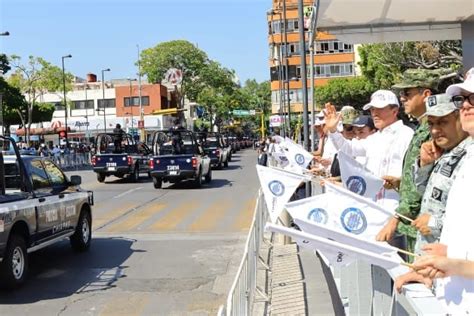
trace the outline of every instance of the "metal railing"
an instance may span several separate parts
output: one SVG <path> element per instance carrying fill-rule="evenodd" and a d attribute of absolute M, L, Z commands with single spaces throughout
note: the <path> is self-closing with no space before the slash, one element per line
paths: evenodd
<path fill-rule="evenodd" d="M 59 166 L 63 169 L 76 170 L 78 169 L 90 167 L 92 154 L 89 152 L 85 153 L 74 153 L 55 155 L 49 157 Z"/>
<path fill-rule="evenodd" d="M 258 264 L 260 263 L 267 269 L 269 268 L 260 255 L 261 244 L 264 242 L 264 227 L 268 217 L 268 213 L 264 201 L 263 195 L 260 189 L 255 208 L 253 219 L 246 242 L 243 256 L 232 285 L 227 298 L 226 304 L 221 306 L 217 315 L 250 315 L 256 295 L 261 295 L 264 299 L 268 299 L 266 294 L 261 288 L 257 286 L 257 278 Z"/>

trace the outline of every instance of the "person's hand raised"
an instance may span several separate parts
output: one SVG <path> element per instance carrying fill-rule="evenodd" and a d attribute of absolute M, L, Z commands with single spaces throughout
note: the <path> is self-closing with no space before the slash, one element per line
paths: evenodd
<path fill-rule="evenodd" d="M 430 141 L 423 143 L 420 149 L 420 167 L 422 167 L 433 163 L 442 155 L 443 151 L 440 147 L 437 146 L 433 140 L 430 140 Z"/>
<path fill-rule="evenodd" d="M 325 120 L 325 129 L 330 132 L 333 133 L 337 131 L 337 126 L 341 118 L 341 113 L 337 113 L 335 107 L 335 106 L 330 103 L 326 103 L 325 108 L 324 114 Z"/>

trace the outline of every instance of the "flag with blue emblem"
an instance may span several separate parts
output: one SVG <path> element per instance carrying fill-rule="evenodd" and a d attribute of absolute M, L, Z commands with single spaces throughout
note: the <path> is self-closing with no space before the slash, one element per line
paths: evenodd
<path fill-rule="evenodd" d="M 375 200 L 375 198 L 382 188 L 384 183 L 382 179 L 376 176 L 364 167 L 364 166 L 348 155 L 341 151 L 338 154 L 338 158 L 343 185 L 349 190 L 359 195 Z"/>
<path fill-rule="evenodd" d="M 357 235 L 368 240 L 375 240 L 375 236 L 384 226 L 390 217 L 394 215 L 393 211 L 386 210 L 374 202 L 368 199 L 354 193 L 342 187 L 326 182 L 326 193 L 288 203 L 285 206 L 287 210 L 294 219 L 298 218 L 313 221 L 321 225 L 324 225 L 332 229 L 346 232 Z"/>
<path fill-rule="evenodd" d="M 286 154 L 291 166 L 292 170 L 301 169 L 306 169 L 311 162 L 314 158 L 312 154 L 307 151 L 300 145 L 294 142 L 289 138 L 285 138 L 285 147 L 288 149 Z"/>
<path fill-rule="evenodd" d="M 265 228 L 269 231 L 286 235 L 297 241 L 297 243 L 303 247 L 313 250 L 318 250 L 325 254 L 330 254 L 335 253 L 341 262 L 350 263 L 350 261 L 357 259 L 362 260 L 373 265 L 376 265 L 388 270 L 398 267 L 402 264 L 402 260 L 394 250 L 393 252 L 379 253 L 352 245 L 322 237 L 279 225 L 267 224 Z"/>
<path fill-rule="evenodd" d="M 306 219 L 298 218 L 294 218 L 295 223 L 303 232 L 338 242 L 371 252 L 378 254 L 385 254 L 394 253 L 398 250 L 385 242 L 380 242 L 366 239 L 350 233 L 333 229 L 325 225 L 318 224 L 317 222 Z M 322 255 L 334 266 L 344 266 L 349 264 L 358 258 L 346 254 L 340 251 L 321 251 Z"/>
<path fill-rule="evenodd" d="M 257 171 L 263 193 L 271 221 L 276 222 L 285 205 L 289 200 L 301 182 L 309 177 L 279 169 L 276 169 L 257 165 Z"/>

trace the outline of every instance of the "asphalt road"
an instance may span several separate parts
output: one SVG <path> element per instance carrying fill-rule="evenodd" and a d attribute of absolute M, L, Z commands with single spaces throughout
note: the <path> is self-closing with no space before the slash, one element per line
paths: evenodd
<path fill-rule="evenodd" d="M 0 293 L 0 315 L 215 315 L 219 306 L 224 303 L 242 256 L 247 232 L 251 222 L 259 184 L 255 171 L 256 153 L 251 148 L 234 154 L 233 159 L 226 170 L 213 170 L 213 181 L 199 189 L 193 188 L 192 183 L 164 184 L 163 189 L 154 189 L 151 180 L 142 175 L 140 183 L 130 183 L 126 180 L 112 177 L 106 179 L 106 183 L 98 183 L 92 171 L 68 172 L 82 176 L 82 187 L 94 191 L 95 203 L 93 210 L 93 239 L 91 249 L 85 253 L 73 253 L 67 240 L 30 255 L 30 276 L 24 287 L 14 291 Z"/>

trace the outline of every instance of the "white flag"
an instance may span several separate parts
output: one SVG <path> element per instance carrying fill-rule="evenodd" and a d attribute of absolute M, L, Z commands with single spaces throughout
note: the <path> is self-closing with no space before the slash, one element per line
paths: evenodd
<path fill-rule="evenodd" d="M 373 241 L 361 238 L 356 235 L 330 228 L 316 223 L 317 222 L 296 218 L 294 218 L 294 221 L 303 232 L 338 242 L 355 247 L 378 254 L 396 253 L 397 249 L 384 242 Z M 346 265 L 357 259 L 338 251 L 334 251 L 330 253 L 322 251 L 323 255 L 330 261 L 333 266 Z"/>
<path fill-rule="evenodd" d="M 285 205 L 302 181 L 308 178 L 307 177 L 293 173 L 288 172 L 281 169 L 276 169 L 257 165 L 257 171 L 267 207 L 272 222 L 276 222 Z"/>
<path fill-rule="evenodd" d="M 338 157 L 342 181 L 345 187 L 349 190 L 360 195 L 374 200 L 376 196 L 379 193 L 383 186 L 384 181 L 380 178 L 376 176 L 364 167 L 364 166 L 348 155 L 341 151 L 338 153 Z"/>
<path fill-rule="evenodd" d="M 298 218 L 312 221 L 329 227 L 336 230 L 343 231 L 358 235 L 368 240 L 375 240 L 375 237 L 394 213 L 384 209 L 379 205 L 372 201 L 341 187 L 325 182 L 326 193 L 314 196 L 289 203 L 285 206 L 287 210 L 293 218 Z"/>
<path fill-rule="evenodd" d="M 402 261 L 398 255 L 394 252 L 379 254 L 335 241 L 320 237 L 293 229 L 284 227 L 280 225 L 267 224 L 265 229 L 276 233 L 280 233 L 293 238 L 298 241 L 301 246 L 307 248 L 320 251 L 325 254 L 329 254 L 336 253 L 340 258 L 335 261 L 339 260 L 343 265 L 350 260 L 356 260 L 354 259 L 362 260 L 370 264 L 376 265 L 388 270 L 399 266 Z M 350 257 L 350 259 L 346 259 L 346 257 Z"/>
<path fill-rule="evenodd" d="M 301 146 L 295 143 L 290 139 L 289 138 L 285 138 L 285 144 L 288 151 L 287 154 L 288 159 L 293 167 L 305 169 L 314 158 L 312 154 L 307 151 Z"/>

